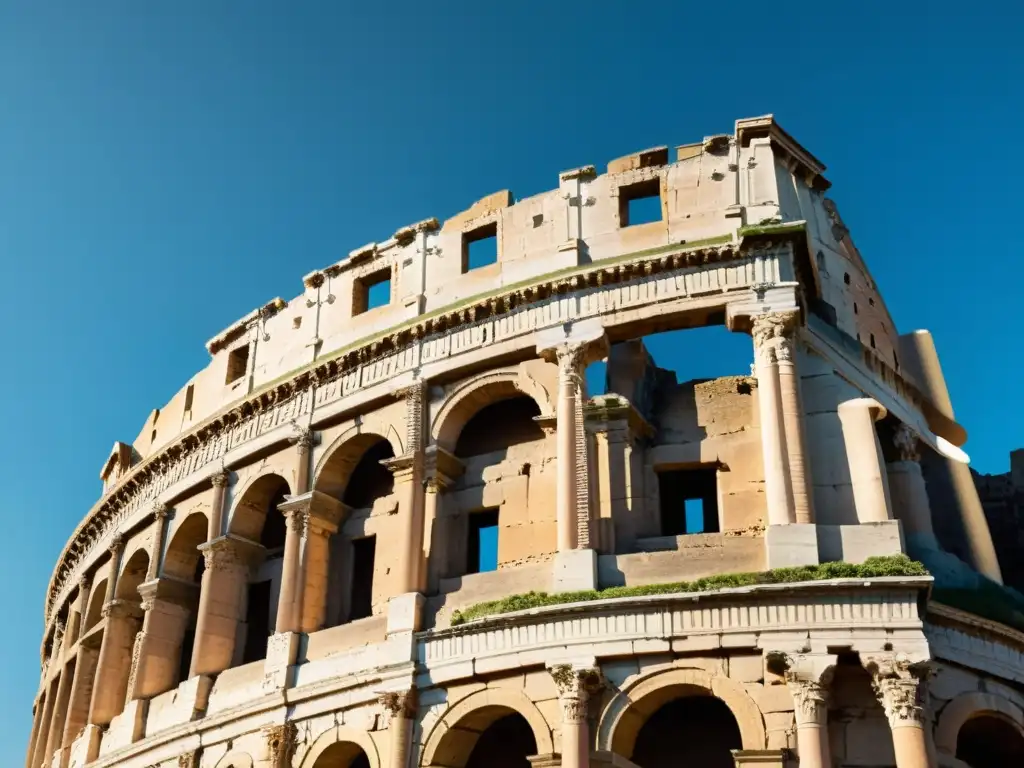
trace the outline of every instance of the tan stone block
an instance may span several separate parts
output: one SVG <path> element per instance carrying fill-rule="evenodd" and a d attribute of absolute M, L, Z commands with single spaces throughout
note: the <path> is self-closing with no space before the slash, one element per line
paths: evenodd
<path fill-rule="evenodd" d="M 764 662 L 762 654 L 736 654 L 728 656 L 728 673 L 729 677 L 740 682 L 761 682 L 765 676 Z"/>
<path fill-rule="evenodd" d="M 557 698 L 557 688 L 555 685 L 550 673 L 546 670 L 526 673 L 524 677 L 523 689 L 525 694 L 534 702 L 555 698 Z"/>
<path fill-rule="evenodd" d="M 770 686 L 759 685 L 755 683 L 745 683 L 744 687 L 758 705 L 762 713 L 781 712 L 791 712 L 794 708 L 793 698 L 787 686 L 770 685 Z"/>

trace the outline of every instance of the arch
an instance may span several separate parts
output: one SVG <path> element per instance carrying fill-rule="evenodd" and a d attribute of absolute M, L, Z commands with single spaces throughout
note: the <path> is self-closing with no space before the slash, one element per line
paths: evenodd
<path fill-rule="evenodd" d="M 208 531 L 208 519 L 203 512 L 192 512 L 177 525 L 170 539 L 165 552 L 162 567 L 162 575 L 193 583 L 202 558 L 197 547 L 206 542 Z"/>
<path fill-rule="evenodd" d="M 259 541 L 269 509 L 275 498 L 290 493 L 290 487 L 286 479 L 276 473 L 267 473 L 253 478 L 243 485 L 232 506 L 228 520 L 227 532 L 254 541 Z"/>
<path fill-rule="evenodd" d="M 441 765 L 459 768 L 465 765 L 481 733 L 489 726 L 502 717 L 511 714 L 518 714 L 527 721 L 535 739 L 538 754 L 552 754 L 554 750 L 551 728 L 540 709 L 521 690 L 498 688 L 475 691 L 449 707 L 433 726 L 425 739 L 420 762 L 421 766 Z"/>
<path fill-rule="evenodd" d="M 81 633 L 82 636 L 90 629 L 98 624 L 102 617 L 102 609 L 106 596 L 106 589 L 108 581 L 105 577 L 93 585 L 89 595 L 88 604 L 84 615 Z"/>
<path fill-rule="evenodd" d="M 380 441 L 386 441 L 390 444 L 394 456 L 401 456 L 404 452 L 404 445 L 393 424 L 373 415 L 361 419 L 354 425 L 347 429 L 332 442 L 318 462 L 314 470 L 312 488 L 340 500 L 345 490 L 352 472 L 368 449 Z"/>
<path fill-rule="evenodd" d="M 247 753 L 238 751 L 230 752 L 224 756 L 215 764 L 214 768 L 253 768 L 254 764 L 253 758 Z"/>
<path fill-rule="evenodd" d="M 1024 710 L 1018 705 L 1003 697 L 994 694 L 975 691 L 958 695 L 941 710 L 935 729 L 935 745 L 938 750 L 949 755 L 955 755 L 957 750 L 957 739 L 961 729 L 968 720 L 981 716 L 994 716 L 1005 720 L 1012 724 L 1020 735 L 1024 738 Z"/>
<path fill-rule="evenodd" d="M 642 675 L 620 689 L 605 706 L 600 716 L 598 730 L 598 750 L 609 750 L 626 757 L 632 756 L 637 736 L 647 719 L 663 705 L 677 698 L 689 695 L 717 697 L 729 708 L 739 728 L 743 750 L 765 750 L 766 736 L 764 721 L 758 706 L 740 684 L 725 676 L 713 675 L 703 669 L 687 668 L 673 668 Z"/>
<path fill-rule="evenodd" d="M 140 546 L 122 564 L 120 574 L 117 581 L 115 591 L 115 598 L 137 602 L 142 601 L 138 590 L 139 585 L 146 581 L 150 558 L 148 553 Z"/>
<path fill-rule="evenodd" d="M 484 406 L 500 400 L 523 395 L 531 397 L 536 403 L 542 416 L 548 417 L 554 415 L 554 406 L 545 387 L 521 366 L 515 370 L 487 372 L 474 377 L 458 385 L 442 404 L 432 422 L 431 435 L 434 442 L 446 451 L 453 453 L 460 433 L 471 417 Z"/>
<path fill-rule="evenodd" d="M 381 768 L 380 758 L 375 743 L 368 732 L 347 726 L 333 726 L 316 738 L 299 765 L 299 768 L 314 768 L 319 758 L 332 747 L 339 744 L 349 744 L 360 749 L 366 756 L 370 768 Z"/>

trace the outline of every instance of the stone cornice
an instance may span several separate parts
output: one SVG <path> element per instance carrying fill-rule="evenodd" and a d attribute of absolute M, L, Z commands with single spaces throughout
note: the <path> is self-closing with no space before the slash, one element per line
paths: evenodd
<path fill-rule="evenodd" d="M 951 626 L 961 630 L 995 637 L 1009 645 L 1024 649 L 1024 632 L 1012 628 L 998 622 L 983 618 L 974 614 L 932 601 L 928 604 L 927 616 L 928 622 Z M 938 619 L 934 623 L 931 619 Z"/>
<path fill-rule="evenodd" d="M 790 242 L 792 233 L 782 233 L 776 241 L 761 240 L 756 247 L 738 247 L 729 235 L 698 242 L 672 244 L 560 270 L 476 296 L 423 315 L 353 343 L 266 384 L 252 394 L 224 408 L 133 468 L 90 510 L 63 549 L 47 590 L 44 617 L 49 623 L 57 597 L 77 576 L 76 568 L 97 544 L 104 543 L 115 527 L 146 502 L 207 461 L 203 456 L 231 449 L 266 432 L 262 416 L 273 413 L 273 427 L 313 408 L 313 396 L 317 388 L 341 379 L 358 366 L 421 341 L 573 291 L 620 284 L 670 271 L 713 265 L 773 253 Z"/>

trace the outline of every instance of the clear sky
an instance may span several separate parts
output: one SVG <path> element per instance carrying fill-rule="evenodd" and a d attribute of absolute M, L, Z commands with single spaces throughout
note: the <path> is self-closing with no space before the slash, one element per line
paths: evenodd
<path fill-rule="evenodd" d="M 0 742 L 22 759 L 36 686 L 44 591 L 59 549 L 100 492 L 98 472 L 114 440 L 133 441 L 150 410 L 161 405 L 208 359 L 203 342 L 270 297 L 298 295 L 302 275 L 416 220 L 450 215 L 503 187 L 522 197 L 556 187 L 559 171 L 657 145 L 685 143 L 732 129 L 735 118 L 769 113 L 827 165 L 833 193 L 901 331 L 927 327 L 936 334 L 958 418 L 972 435 L 966 447 L 980 471 L 1006 472 L 1009 450 L 1024 444 L 1024 413 L 1019 394 L 1022 373 L 1020 251 L 1015 232 L 1021 198 L 1019 130 L 1024 114 L 1020 3 L 912 4 L 623 2 L 284 2 L 208 0 L 0 0 L 0 299 L 3 505 L 7 548 L 0 563 L 5 631 L 0 636 Z M 707 371 L 723 365 L 718 347 L 707 347 Z"/>

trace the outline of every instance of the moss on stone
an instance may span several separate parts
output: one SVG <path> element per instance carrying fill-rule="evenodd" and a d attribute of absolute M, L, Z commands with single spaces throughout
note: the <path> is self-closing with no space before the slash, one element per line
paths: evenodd
<path fill-rule="evenodd" d="M 539 607 L 617 598 L 688 593 L 710 592 L 722 589 L 770 584 L 792 584 L 842 578 L 874 578 L 890 576 L 926 576 L 928 572 L 921 563 L 912 560 L 905 555 L 870 557 L 861 564 L 833 562 L 801 567 L 778 568 L 771 571 L 713 575 L 692 581 L 638 586 L 612 587 L 600 590 L 558 593 L 534 592 L 512 595 L 503 599 L 475 604 L 463 610 L 452 611 L 451 626 L 457 626 L 475 619 Z"/>
<path fill-rule="evenodd" d="M 779 235 L 796 233 L 805 231 L 805 224 L 802 222 L 789 222 L 791 223 L 771 224 L 742 227 L 738 230 L 739 237 L 746 237 L 764 235 Z"/>

